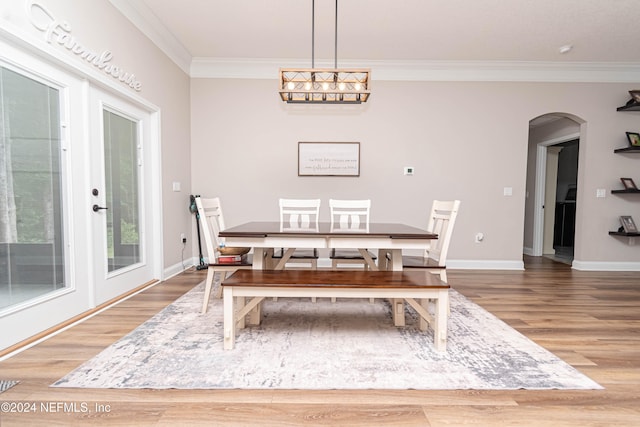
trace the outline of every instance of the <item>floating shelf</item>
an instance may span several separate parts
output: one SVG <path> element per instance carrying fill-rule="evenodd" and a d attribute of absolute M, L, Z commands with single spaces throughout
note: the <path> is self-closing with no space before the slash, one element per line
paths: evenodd
<path fill-rule="evenodd" d="M 619 189 L 617 190 L 612 190 L 611 193 L 616 194 L 636 194 L 640 193 L 640 189 Z"/>
<path fill-rule="evenodd" d="M 640 237 L 640 233 L 630 233 L 614 231 L 609 231 L 609 235 L 615 236 L 632 237 Z"/>
<path fill-rule="evenodd" d="M 629 152 L 631 152 L 640 153 L 640 146 L 627 146 L 629 147 L 619 148 L 614 150 L 614 153 Z"/>
<path fill-rule="evenodd" d="M 622 106 L 617 108 L 617 111 L 640 111 L 640 103 L 633 103 L 633 104 Z"/>

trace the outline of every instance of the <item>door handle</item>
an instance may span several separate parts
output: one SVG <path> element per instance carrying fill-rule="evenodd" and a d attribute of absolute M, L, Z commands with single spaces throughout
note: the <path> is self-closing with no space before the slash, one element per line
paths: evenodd
<path fill-rule="evenodd" d="M 98 212 L 100 210 L 105 210 L 109 208 L 107 207 L 100 207 L 99 205 L 95 204 L 94 204 L 92 208 L 92 209 L 94 212 Z"/>

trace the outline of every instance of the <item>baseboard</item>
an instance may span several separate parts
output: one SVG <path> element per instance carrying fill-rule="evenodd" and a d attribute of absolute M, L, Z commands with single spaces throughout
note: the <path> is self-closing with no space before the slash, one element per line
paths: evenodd
<path fill-rule="evenodd" d="M 535 254 L 533 248 L 529 247 L 523 247 L 523 254 L 531 256 L 535 256 Z"/>
<path fill-rule="evenodd" d="M 510 260 L 447 260 L 447 270 L 460 269 L 468 269 L 491 270 L 524 270 L 524 262 L 521 260 L 514 261 Z"/>
<path fill-rule="evenodd" d="M 193 257 L 193 258 L 186 259 L 181 262 L 168 267 L 163 270 L 163 276 L 162 280 L 164 281 L 183 272 L 197 264 L 197 258 Z"/>
<path fill-rule="evenodd" d="M 609 262 L 587 261 L 579 261 L 574 259 L 572 264 L 572 268 L 577 270 L 586 271 L 640 271 L 640 262 Z"/>

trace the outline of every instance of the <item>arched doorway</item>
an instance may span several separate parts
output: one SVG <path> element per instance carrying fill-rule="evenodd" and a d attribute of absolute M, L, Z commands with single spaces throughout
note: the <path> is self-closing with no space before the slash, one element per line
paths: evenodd
<path fill-rule="evenodd" d="M 525 210 L 524 253 L 528 255 L 549 257 L 570 264 L 574 258 L 576 220 L 579 210 L 578 190 L 579 182 L 579 154 L 584 121 L 578 117 L 565 113 L 548 113 L 532 119 L 529 123 L 529 139 L 527 169 L 527 194 Z"/>

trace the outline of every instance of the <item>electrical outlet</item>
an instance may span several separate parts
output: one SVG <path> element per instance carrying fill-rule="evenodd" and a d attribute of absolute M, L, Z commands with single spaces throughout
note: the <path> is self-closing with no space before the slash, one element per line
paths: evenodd
<path fill-rule="evenodd" d="M 180 235 L 181 243 L 183 243 L 183 244 L 187 242 L 187 241 L 185 233 L 181 233 Z"/>

